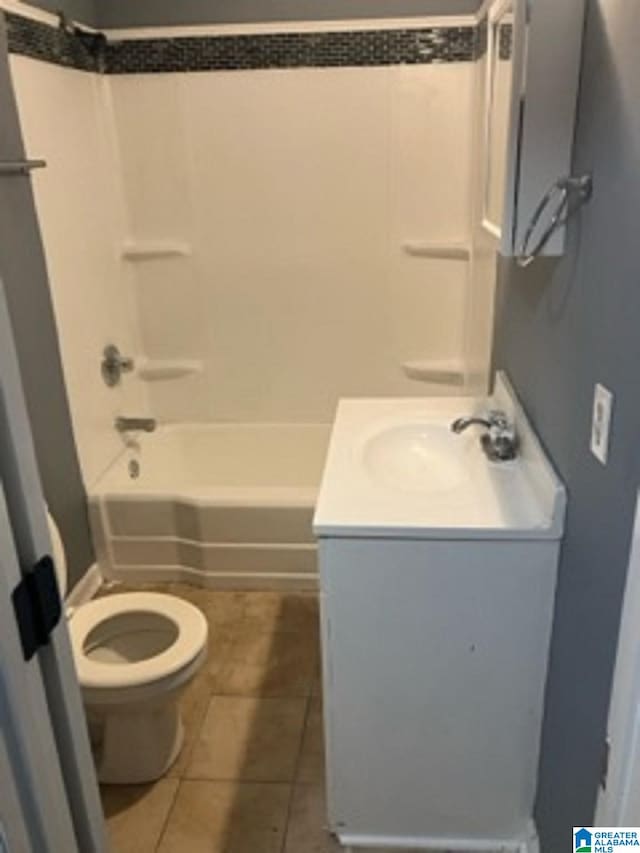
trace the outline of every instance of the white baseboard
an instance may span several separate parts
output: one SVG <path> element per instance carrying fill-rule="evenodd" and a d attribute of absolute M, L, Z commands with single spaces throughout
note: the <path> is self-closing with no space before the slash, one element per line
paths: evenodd
<path fill-rule="evenodd" d="M 93 599 L 103 582 L 103 578 L 97 563 L 93 563 L 82 577 L 74 586 L 66 599 L 67 606 L 72 608 L 77 607 Z"/>
<path fill-rule="evenodd" d="M 179 566 L 132 566 L 110 569 L 108 573 L 109 580 L 136 583 L 159 583 L 182 582 L 203 588 L 211 589 L 264 590 L 295 592 L 318 590 L 318 577 L 316 573 L 306 572 L 297 573 L 289 572 L 284 573 L 266 572 L 213 572 Z"/>
<path fill-rule="evenodd" d="M 398 853 L 402 851 L 418 853 L 465 853 L 519 853 L 521 846 L 519 841 L 503 842 L 463 838 L 458 839 L 446 838 L 431 838 L 427 837 L 411 839 L 401 837 L 395 838 L 376 839 L 360 837 L 339 836 L 340 843 L 344 845 L 345 853 Z"/>
<path fill-rule="evenodd" d="M 427 836 L 413 837 L 385 837 L 338 833 L 339 840 L 345 849 L 345 853 L 399 853 L 399 851 L 432 851 L 440 853 L 444 850 L 461 853 L 539 853 L 539 844 L 534 822 L 530 821 L 525 836 L 511 839 L 494 839 L 463 837 L 431 837 Z"/>
<path fill-rule="evenodd" d="M 530 819 L 527 835 L 521 846 L 521 853 L 540 853 L 540 844 L 536 826 L 534 821 Z"/>

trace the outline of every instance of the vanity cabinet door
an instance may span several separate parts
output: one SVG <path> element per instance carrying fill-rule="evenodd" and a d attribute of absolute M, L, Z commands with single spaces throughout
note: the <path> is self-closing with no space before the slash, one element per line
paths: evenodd
<path fill-rule="evenodd" d="M 446 838 L 508 839 L 525 833 L 533 808 L 544 682 L 553 603 L 557 542 L 322 539 L 320 545 L 327 764 L 330 824 L 344 844 L 374 844 L 388 838 L 387 846 L 402 846 L 410 839 L 436 843 Z"/>

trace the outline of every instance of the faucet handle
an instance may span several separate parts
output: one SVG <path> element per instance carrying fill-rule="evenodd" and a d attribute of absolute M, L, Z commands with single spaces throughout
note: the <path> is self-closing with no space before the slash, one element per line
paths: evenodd
<path fill-rule="evenodd" d="M 490 424 L 489 432 L 481 438 L 481 443 L 487 457 L 492 461 L 507 461 L 516 458 L 519 443 L 514 423 L 503 410 L 493 410 L 488 412 L 487 419 Z"/>
<path fill-rule="evenodd" d="M 131 357 L 123 356 L 116 345 L 110 344 L 105 347 L 103 351 L 103 358 L 101 364 L 101 371 L 104 381 L 109 387 L 113 387 L 119 383 L 123 372 L 129 372 L 133 371 L 135 366 L 134 361 Z"/>
<path fill-rule="evenodd" d="M 486 432 L 481 436 L 481 445 L 488 458 L 492 461 L 504 461 L 514 459 L 518 448 L 518 441 L 515 424 L 510 420 L 508 415 L 503 410 L 489 410 L 486 417 L 470 416 L 457 418 L 451 425 L 452 431 L 459 434 L 472 425 L 479 425 L 485 428 Z"/>
<path fill-rule="evenodd" d="M 503 410 L 499 410 L 490 410 L 487 414 L 487 419 L 491 427 L 503 431 L 513 431 L 514 429 L 513 425 L 508 416 Z"/>

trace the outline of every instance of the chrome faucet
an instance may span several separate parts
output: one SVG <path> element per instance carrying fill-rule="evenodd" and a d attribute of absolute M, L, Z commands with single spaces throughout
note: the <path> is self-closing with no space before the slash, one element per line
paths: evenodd
<path fill-rule="evenodd" d="M 483 451 L 489 460 L 498 462 L 512 460 L 516 458 L 518 446 L 518 440 L 515 427 L 504 411 L 497 410 L 490 410 L 485 417 L 472 416 L 458 418 L 450 425 L 453 433 L 460 434 L 472 425 L 480 425 L 486 429 L 480 440 Z"/>
<path fill-rule="evenodd" d="M 128 417 L 118 416 L 115 420 L 115 429 L 122 433 L 132 431 L 139 431 L 152 432 L 156 429 L 157 425 L 156 419 L 148 417 Z"/>

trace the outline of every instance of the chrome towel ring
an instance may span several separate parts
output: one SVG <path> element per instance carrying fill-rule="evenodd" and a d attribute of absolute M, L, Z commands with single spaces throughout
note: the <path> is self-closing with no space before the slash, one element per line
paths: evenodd
<path fill-rule="evenodd" d="M 533 214 L 522 241 L 521 248 L 517 258 L 517 264 L 523 268 L 528 267 L 541 252 L 557 229 L 565 225 L 577 210 L 589 200 L 592 194 L 593 181 L 590 173 L 577 177 L 569 176 L 557 179 L 547 191 Z M 548 226 L 542 233 L 534 246 L 530 248 L 531 241 L 543 213 L 557 196 L 558 200 Z"/>

